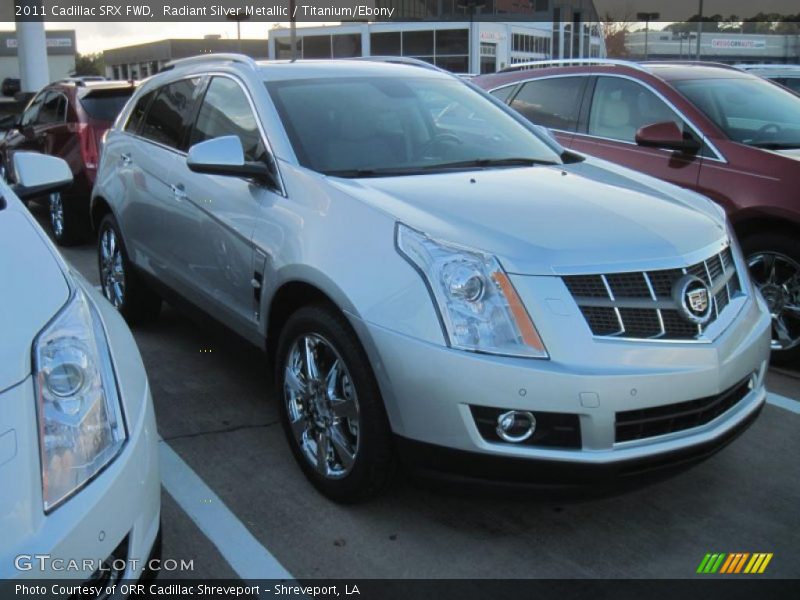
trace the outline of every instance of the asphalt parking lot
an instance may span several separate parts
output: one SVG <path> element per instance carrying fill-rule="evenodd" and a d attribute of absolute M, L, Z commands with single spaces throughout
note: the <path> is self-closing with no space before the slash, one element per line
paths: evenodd
<path fill-rule="evenodd" d="M 166 573 L 161 577 L 243 577 L 262 564 L 299 578 L 616 578 L 691 578 L 706 552 L 769 552 L 775 555 L 763 577 L 800 578 L 800 530 L 796 525 L 800 487 L 800 372 L 771 369 L 768 384 L 779 405 L 769 403 L 756 423 L 735 442 L 705 463 L 667 480 L 621 494 L 591 499 L 553 500 L 532 495 L 472 494 L 432 490 L 402 479 L 381 499 L 358 506 L 338 506 L 318 495 L 296 467 L 278 422 L 277 397 L 263 354 L 244 342 L 208 331 L 166 306 L 157 324 L 133 330 L 148 370 L 164 451 L 177 459 L 162 468 L 166 487 L 193 471 L 197 476 L 177 494 L 163 493 L 164 558 L 194 559 L 194 572 Z M 93 285 L 98 283 L 94 245 L 64 250 L 64 255 Z M 41 222 L 46 211 L 33 207 Z M 173 466 L 189 467 L 180 475 Z M 210 524 L 203 511 L 213 511 Z"/>

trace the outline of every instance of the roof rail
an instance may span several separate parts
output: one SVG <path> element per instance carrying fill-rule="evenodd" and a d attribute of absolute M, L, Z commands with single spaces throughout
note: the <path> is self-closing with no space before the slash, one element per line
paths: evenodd
<path fill-rule="evenodd" d="M 498 71 L 498 73 L 503 73 L 521 70 L 562 66 L 603 65 L 608 65 L 623 66 L 642 71 L 648 71 L 636 62 L 615 59 L 597 58 L 578 58 L 576 59 L 557 59 L 534 61 L 524 62 L 512 64 Z"/>
<path fill-rule="evenodd" d="M 203 54 L 175 60 L 169 62 L 160 69 L 160 72 L 167 71 L 179 66 L 186 66 L 211 62 L 220 62 L 222 61 L 233 62 L 246 65 L 254 69 L 257 69 L 257 62 L 252 58 L 243 54 L 229 53 L 212 53 L 208 54 Z"/>
<path fill-rule="evenodd" d="M 711 61 L 685 60 L 651 60 L 642 62 L 643 65 L 678 65 L 701 66 L 706 66 L 729 69 L 730 70 L 740 70 L 729 64 Z"/>
<path fill-rule="evenodd" d="M 415 66 L 451 75 L 454 74 L 423 60 L 415 58 L 399 56 L 363 56 L 361 57 L 354 57 L 349 60 L 355 60 L 375 62 L 380 62 L 396 64 L 402 64 L 410 66 Z"/>
<path fill-rule="evenodd" d="M 800 69 L 800 64 L 794 63 L 738 63 L 731 66 L 741 70 L 748 70 L 769 68 L 772 69 L 786 69 L 790 70 L 795 69 Z"/>

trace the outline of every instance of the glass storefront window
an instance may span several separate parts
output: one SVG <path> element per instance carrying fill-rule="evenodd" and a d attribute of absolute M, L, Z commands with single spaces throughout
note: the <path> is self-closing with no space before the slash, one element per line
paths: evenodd
<path fill-rule="evenodd" d="M 437 30 L 435 34 L 436 44 L 436 55 L 464 55 L 468 54 L 468 29 L 455 29 L 453 30 Z"/>
<path fill-rule="evenodd" d="M 328 59 L 332 58 L 331 53 L 331 35 L 325 35 L 321 36 L 303 36 L 303 59 Z"/>
<path fill-rule="evenodd" d="M 403 55 L 416 57 L 421 56 L 432 56 L 434 53 L 434 31 L 405 31 L 403 34 Z"/>
<path fill-rule="evenodd" d="M 361 39 L 360 34 L 344 34 L 342 35 L 332 35 L 333 47 L 333 58 L 348 58 L 362 56 Z"/>
<path fill-rule="evenodd" d="M 372 33 L 370 38 L 371 52 L 373 56 L 401 56 L 401 36 L 400 32 L 386 32 L 384 33 Z"/>

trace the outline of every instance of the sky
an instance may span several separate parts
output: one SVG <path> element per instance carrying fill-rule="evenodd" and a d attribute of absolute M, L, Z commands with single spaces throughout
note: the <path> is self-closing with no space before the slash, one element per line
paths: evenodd
<path fill-rule="evenodd" d="M 169 38 L 200 38 L 208 34 L 218 34 L 225 38 L 236 39 L 236 24 L 224 22 L 163 23 L 98 23 L 76 22 L 45 23 L 46 30 L 61 29 L 72 29 L 76 30 L 77 48 L 78 53 L 94 53 L 107 49 Z M 261 23 L 242 23 L 241 28 L 242 38 L 265 39 L 273 23 L 259 22 Z M 14 30 L 14 23 L 0 23 L 0 30 Z M 310 25 L 322 25 L 325 23 L 313 23 Z"/>

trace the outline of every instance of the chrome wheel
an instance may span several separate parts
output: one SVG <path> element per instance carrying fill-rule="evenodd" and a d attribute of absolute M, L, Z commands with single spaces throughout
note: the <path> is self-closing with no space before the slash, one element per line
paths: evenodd
<path fill-rule="evenodd" d="M 100 271 L 103 294 L 116 308 L 120 308 L 124 301 L 125 295 L 125 276 L 122 252 L 114 230 L 107 227 L 102 233 L 100 243 Z"/>
<path fill-rule="evenodd" d="M 288 353 L 284 370 L 284 396 L 289 421 L 293 435 L 304 457 L 317 472 L 327 478 L 336 479 L 343 477 L 350 472 L 357 458 L 359 449 L 359 406 L 355 387 L 347 367 L 340 355 L 330 342 L 318 334 L 306 334 L 295 340 Z"/>
<path fill-rule="evenodd" d="M 64 233 L 64 210 L 63 201 L 60 193 L 56 192 L 49 195 L 49 210 L 51 226 L 56 238 L 61 238 Z"/>
<path fill-rule="evenodd" d="M 766 301 L 772 316 L 772 349 L 780 351 L 790 350 L 800 345 L 800 264 L 788 256 L 774 252 L 759 252 L 748 257 L 748 261 L 751 277 Z"/>

